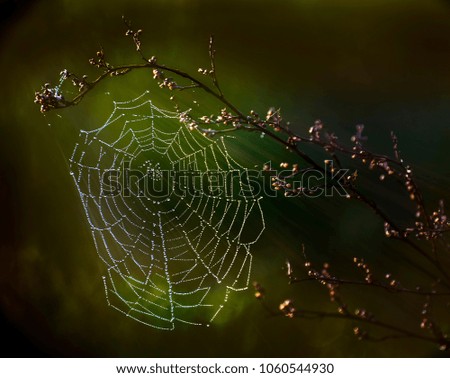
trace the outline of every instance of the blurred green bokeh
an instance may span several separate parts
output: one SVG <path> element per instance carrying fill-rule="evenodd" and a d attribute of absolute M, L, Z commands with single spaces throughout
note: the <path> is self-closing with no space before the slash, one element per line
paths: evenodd
<path fill-rule="evenodd" d="M 414 167 L 431 207 L 438 198 L 448 198 L 449 178 L 448 154 L 450 109 L 450 5 L 444 0 L 341 0 L 239 1 L 235 0 L 67 1 L 48 0 L 23 2 L 3 1 L 5 5 L 20 4 L 4 18 L 0 43 L 1 96 L 0 113 L 0 208 L 2 212 L 0 255 L 0 308 L 6 320 L 19 331 L 8 342 L 14 355 L 20 355 L 20 346 L 13 341 L 28 343 L 45 354 L 73 356 L 201 357 L 378 356 L 433 356 L 437 351 L 434 345 L 396 341 L 383 344 L 355 342 L 349 321 L 319 320 L 313 322 L 268 316 L 254 297 L 252 290 L 231 296 L 224 312 L 209 328 L 181 327 L 175 332 L 161 332 L 132 321 L 106 306 L 102 278 L 105 268 L 97 256 L 79 198 L 68 172 L 67 160 L 80 130 L 100 127 L 112 110 L 112 100 L 130 100 L 150 88 L 157 106 L 168 107 L 167 94 L 156 87 L 149 72 L 139 72 L 104 82 L 77 107 L 43 116 L 33 103 L 34 93 L 45 82 L 56 83 L 62 68 L 94 78 L 95 71 L 87 61 L 102 45 L 110 62 L 120 63 L 140 61 L 129 40 L 125 38 L 121 15 L 125 15 L 135 26 L 144 29 L 143 46 L 148 56 L 156 55 L 160 62 L 194 72 L 208 64 L 207 45 L 209 34 L 215 34 L 218 74 L 225 94 L 246 113 L 253 109 L 263 114 L 271 106 L 281 107 L 285 118 L 304 134 L 315 119 L 320 118 L 346 142 L 359 122 L 365 123 L 371 149 L 389 153 L 391 129 L 399 135 L 403 155 Z M 381 272 L 404 272 L 401 255 L 409 252 L 382 238 L 382 222 L 362 206 L 339 199 L 296 200 L 281 198 L 264 200 L 267 231 L 252 250 L 254 260 L 252 279 L 262 283 L 274 307 L 288 296 L 300 306 L 317 307 L 326 305 L 326 297 L 313 285 L 289 286 L 283 268 L 286 258 L 300 265 L 300 245 L 304 243 L 312 260 L 343 262 L 356 255 L 368 258 Z M 241 133 L 232 154 L 248 167 L 260 166 L 267 160 L 295 162 L 292 156 L 270 142 Z M 377 309 L 379 317 L 389 315 L 408 325 L 415 313 L 400 297 L 391 302 L 351 292 L 352 297 Z M 217 111 L 219 105 L 202 97 L 201 106 Z M 386 197 L 386 207 L 398 199 Z"/>

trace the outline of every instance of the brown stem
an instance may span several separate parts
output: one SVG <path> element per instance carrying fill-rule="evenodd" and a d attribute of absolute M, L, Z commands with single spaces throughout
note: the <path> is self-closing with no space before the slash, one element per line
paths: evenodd
<path fill-rule="evenodd" d="M 420 295 L 429 296 L 450 296 L 450 292 L 442 292 L 426 291 L 409 289 L 396 287 L 392 287 L 379 282 L 354 281 L 337 278 L 319 277 L 307 277 L 303 278 L 294 278 L 290 279 L 289 283 L 293 284 L 311 281 L 323 281 L 335 284 L 344 285 L 350 285 L 365 286 L 376 287 L 384 289 L 392 293 L 404 293 Z"/>

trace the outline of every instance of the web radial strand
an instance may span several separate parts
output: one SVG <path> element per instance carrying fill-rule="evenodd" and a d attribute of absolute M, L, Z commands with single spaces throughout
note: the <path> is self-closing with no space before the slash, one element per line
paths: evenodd
<path fill-rule="evenodd" d="M 132 101 L 114 103 L 114 110 L 102 126 L 92 131 L 81 131 L 70 160 L 71 174 L 80 196 L 98 255 L 105 265 L 107 272 L 103 278 L 107 303 L 128 317 L 151 327 L 172 330 L 179 323 L 206 325 L 216 318 L 231 292 L 244 290 L 248 287 L 252 260 L 250 248 L 259 238 L 265 226 L 258 193 L 253 193 L 248 183 L 248 170 L 235 161 L 227 151 L 227 137 L 209 138 L 196 130 L 191 131 L 179 119 L 179 114 L 155 107 L 146 92 Z"/>

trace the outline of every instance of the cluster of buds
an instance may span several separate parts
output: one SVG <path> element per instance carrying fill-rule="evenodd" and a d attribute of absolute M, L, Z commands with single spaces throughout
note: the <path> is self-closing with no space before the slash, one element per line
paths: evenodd
<path fill-rule="evenodd" d="M 361 341 L 367 338 L 368 336 L 368 335 L 367 331 L 362 330 L 360 327 L 354 327 L 353 330 L 354 335 L 358 338 L 359 341 Z"/>
<path fill-rule="evenodd" d="M 297 142 L 301 141 L 301 138 L 297 136 L 289 136 L 287 140 L 287 143 L 292 146 L 296 146 Z"/>
<path fill-rule="evenodd" d="M 319 141 L 320 141 L 321 137 L 321 132 L 323 128 L 323 124 L 321 120 L 316 120 L 314 123 L 314 125 L 310 127 L 309 132 L 310 136 L 310 140 Z"/>
<path fill-rule="evenodd" d="M 367 140 L 368 139 L 367 136 L 363 136 L 362 133 L 364 129 L 364 125 L 363 124 L 360 124 L 356 125 L 356 133 L 351 138 L 351 140 L 355 145 L 354 149 L 360 149 L 361 147 L 362 142 Z"/>
<path fill-rule="evenodd" d="M 433 236 L 438 235 L 443 232 L 450 229 L 450 222 L 446 214 L 445 215 L 444 202 L 442 199 L 439 203 L 439 208 L 438 210 L 433 212 L 431 216 L 431 222 L 433 226 L 435 232 Z"/>
<path fill-rule="evenodd" d="M 213 121 L 214 115 L 210 115 L 212 116 L 204 116 L 200 117 L 200 121 L 205 124 L 210 124 L 215 123 L 214 119 Z"/>
<path fill-rule="evenodd" d="M 164 80 L 163 80 L 159 83 L 159 87 L 162 88 L 168 88 L 169 90 L 173 90 L 178 88 L 178 86 L 176 82 L 171 78 L 164 78 Z"/>
<path fill-rule="evenodd" d="M 214 130 L 210 128 L 206 129 L 201 129 L 202 134 L 205 136 L 210 137 L 214 137 L 216 133 L 216 130 Z"/>
<path fill-rule="evenodd" d="M 384 278 L 388 281 L 388 284 L 390 288 L 394 289 L 398 289 L 400 286 L 400 282 L 394 278 L 393 277 L 391 273 L 387 273 Z"/>
<path fill-rule="evenodd" d="M 422 318 L 420 325 L 420 328 L 425 329 L 429 329 L 433 327 L 433 321 L 429 318 L 428 313 L 429 315 L 429 309 L 430 305 L 429 301 L 426 301 L 424 304 L 421 312 Z"/>
<path fill-rule="evenodd" d="M 266 163 L 266 164 L 263 165 L 263 171 L 271 171 L 271 165 Z"/>
<path fill-rule="evenodd" d="M 291 165 L 287 162 L 280 162 L 280 168 L 284 169 L 283 173 L 276 176 L 272 177 L 272 185 L 275 190 L 284 190 L 285 197 L 297 196 L 306 193 L 306 189 L 302 188 L 294 188 L 291 182 L 289 182 L 299 171 L 299 164 L 295 163 Z M 270 165 L 266 164 L 262 167 L 264 171 L 270 171 L 271 169 Z"/>
<path fill-rule="evenodd" d="M 100 49 L 100 50 L 96 52 L 96 56 L 94 58 L 90 58 L 88 63 L 98 68 L 108 68 L 111 66 L 106 62 L 105 55 L 103 49 Z"/>
<path fill-rule="evenodd" d="M 161 70 L 157 69 L 153 69 L 152 74 L 153 72 L 153 79 L 158 80 L 163 80 L 164 78 L 164 74 Z"/>
<path fill-rule="evenodd" d="M 331 275 L 329 271 L 330 267 L 329 263 L 325 262 L 320 273 L 316 276 L 316 280 L 322 284 L 325 285 L 328 290 L 331 303 L 332 302 L 340 302 L 339 291 L 339 284 L 337 279 Z"/>
<path fill-rule="evenodd" d="M 291 170 L 290 168 L 291 174 L 290 172 L 288 176 L 285 176 L 285 178 L 292 178 L 299 171 L 298 164 L 299 163 L 295 163 L 291 165 Z M 280 168 L 282 168 L 286 170 L 288 170 L 290 164 L 286 162 L 281 162 L 280 164 Z M 283 172 L 286 173 L 286 171 Z"/>
<path fill-rule="evenodd" d="M 444 202 L 441 200 L 439 203 L 439 208 L 431 214 L 429 218 L 430 222 L 429 223 L 431 228 L 427 227 L 424 222 L 418 221 L 415 222 L 414 227 L 408 228 L 405 231 L 405 237 L 413 233 L 418 239 L 422 239 L 429 240 L 434 239 L 438 237 L 444 232 L 450 230 L 450 223 L 444 209 Z M 421 213 L 420 205 L 418 207 L 416 217 L 420 217 Z"/>
<path fill-rule="evenodd" d="M 252 110 L 250 112 L 250 117 L 249 115 L 250 120 L 253 120 L 258 122 L 262 120 L 261 119 L 259 115 L 256 111 Z"/>
<path fill-rule="evenodd" d="M 330 302 L 334 302 L 339 299 L 338 292 L 338 286 L 337 284 L 328 282 L 326 285 L 329 292 L 329 294 Z"/>
<path fill-rule="evenodd" d="M 338 138 L 335 134 L 334 132 L 328 133 L 327 131 L 325 134 L 326 141 L 327 139 L 328 144 L 324 146 L 324 149 L 328 152 L 332 152 L 334 151 L 334 147 L 336 147 L 338 143 Z"/>
<path fill-rule="evenodd" d="M 273 189 L 277 190 L 284 190 L 284 195 L 285 197 L 289 197 L 301 194 L 301 190 L 296 189 L 298 188 L 293 188 L 292 184 L 284 179 L 278 176 L 274 176 L 276 177 L 272 177 L 272 185 Z"/>
<path fill-rule="evenodd" d="M 239 121 L 236 120 L 232 122 L 232 126 L 237 129 L 241 128 L 242 127 L 242 123 Z"/>
<path fill-rule="evenodd" d="M 294 306 L 293 301 L 289 299 L 285 299 L 279 306 L 279 310 L 287 317 L 292 318 L 295 316 L 296 310 Z"/>
<path fill-rule="evenodd" d="M 292 266 L 289 260 L 286 260 L 286 274 L 290 281 L 291 283 L 293 279 L 294 280 L 295 280 L 293 267 Z"/>
<path fill-rule="evenodd" d="M 214 73 L 214 71 L 213 70 L 209 70 L 201 68 L 198 68 L 198 72 L 203 75 L 213 75 Z"/>
<path fill-rule="evenodd" d="M 272 107 L 268 110 L 268 111 L 266 115 L 266 123 L 273 127 L 274 131 L 276 131 L 277 132 L 281 130 L 281 123 L 282 119 L 279 108 L 278 110 Z"/>
<path fill-rule="evenodd" d="M 42 87 L 40 92 L 35 92 L 35 96 L 34 103 L 40 105 L 40 110 L 43 114 L 49 110 L 57 108 L 64 104 L 64 99 L 62 95 L 59 91 L 59 87 L 52 88 L 48 82 Z"/>
<path fill-rule="evenodd" d="M 436 336 L 439 340 L 439 349 L 442 351 L 446 351 L 450 349 L 450 341 L 448 335 L 443 333 L 439 326 L 434 322 L 430 315 L 430 299 L 429 296 L 423 306 L 421 313 L 422 319 L 420 324 L 420 328 L 427 330 Z"/>
<path fill-rule="evenodd" d="M 433 224 L 443 226 L 448 226 L 449 224 L 449 222 L 447 217 L 444 211 L 444 205 L 442 199 L 440 202 L 440 207 L 438 211 L 433 212 L 432 216 L 432 220 Z"/>
<path fill-rule="evenodd" d="M 326 285 L 327 283 L 327 278 L 331 278 L 331 276 L 328 272 L 330 265 L 331 264 L 325 263 L 323 265 L 322 273 L 319 272 L 315 269 L 313 269 L 310 261 L 306 261 L 304 265 L 305 265 L 305 268 L 308 268 L 308 276 L 315 279 L 321 283 L 321 284 Z"/>
<path fill-rule="evenodd" d="M 215 122 L 217 123 L 221 123 L 225 125 L 231 125 L 238 128 L 242 125 L 241 124 L 238 119 L 234 116 L 225 108 L 224 108 L 222 109 L 221 109 L 220 113 L 216 118 Z"/>
<path fill-rule="evenodd" d="M 255 294 L 254 292 L 255 298 L 259 299 L 263 299 L 265 294 L 265 290 L 264 289 L 257 281 L 253 282 L 253 286 L 255 290 Z"/>
<path fill-rule="evenodd" d="M 405 181 L 405 185 L 410 198 L 413 202 L 416 199 L 417 195 L 417 189 L 412 179 L 412 171 L 410 167 L 408 165 L 406 168 Z"/>
<path fill-rule="evenodd" d="M 350 185 L 355 183 L 358 177 L 358 171 L 356 170 L 350 174 L 345 177 L 345 184 L 350 186 Z M 334 170 L 334 168 L 332 166 L 330 170 L 332 174 Z"/>
<path fill-rule="evenodd" d="M 384 230 L 385 236 L 389 238 L 393 237 L 394 238 L 398 238 L 400 235 L 399 231 L 398 231 L 391 226 L 388 222 L 385 222 L 384 225 Z"/>
<path fill-rule="evenodd" d="M 158 84 L 160 88 L 167 88 L 170 90 L 178 89 L 179 87 L 175 81 L 171 78 L 169 78 L 165 77 L 164 73 L 161 69 L 156 68 L 152 70 L 153 78 L 154 79 L 159 81 L 159 83 Z M 153 60 L 154 58 L 154 63 L 152 64 L 156 63 L 156 58 L 152 57 Z M 150 62 L 151 59 L 148 61 Z"/>
<path fill-rule="evenodd" d="M 369 266 L 364 260 L 365 259 L 355 257 L 354 256 L 353 261 L 357 267 L 357 268 L 361 270 L 365 276 L 365 281 L 370 284 L 373 283 L 374 279 L 373 275 Z"/>
<path fill-rule="evenodd" d="M 136 50 L 139 51 L 141 50 L 141 44 L 140 37 L 142 33 L 142 29 L 136 30 L 138 31 L 133 31 L 132 29 L 128 29 L 125 34 L 125 36 L 131 36 L 136 47 Z"/>
<path fill-rule="evenodd" d="M 349 313 L 347 307 L 347 305 L 345 304 L 341 304 L 343 305 L 339 306 L 337 310 L 339 314 L 344 315 L 348 315 Z"/>
<path fill-rule="evenodd" d="M 365 319 L 370 320 L 374 319 L 374 318 L 373 314 L 369 312 L 365 309 L 356 308 L 354 313 L 355 315 L 356 316 L 362 319 Z"/>
<path fill-rule="evenodd" d="M 260 129 L 266 129 L 268 125 L 271 123 L 261 119 L 261 118 L 257 112 L 253 110 L 251 110 L 249 115 L 246 120 L 249 124 L 257 125 Z"/>
<path fill-rule="evenodd" d="M 392 169 L 391 168 L 386 161 L 383 160 L 376 162 L 374 159 L 370 161 L 369 169 L 373 169 L 374 166 L 381 167 L 385 172 L 385 173 L 381 173 L 379 176 L 379 180 L 382 181 L 384 181 L 386 177 L 386 172 L 389 175 L 390 175 L 394 174 L 394 170 Z"/>
<path fill-rule="evenodd" d="M 413 233 L 415 234 L 416 238 L 421 239 L 430 240 L 430 238 L 434 238 L 433 232 L 427 229 L 424 223 L 420 221 L 416 221 L 414 225 L 416 227 L 407 228 L 404 233 L 405 237 Z"/>
<path fill-rule="evenodd" d="M 272 186 L 275 190 L 279 190 L 287 185 L 284 180 L 281 180 L 277 177 L 272 177 Z"/>
<path fill-rule="evenodd" d="M 78 90 L 80 92 L 87 88 L 89 84 L 88 85 L 87 79 L 87 75 L 84 75 L 80 78 L 72 74 L 70 76 L 73 87 L 74 85 Z"/>
<path fill-rule="evenodd" d="M 128 68 L 125 68 L 123 69 L 118 69 L 110 70 L 109 74 L 111 77 L 123 75 L 127 73 L 132 69 Z"/>
<path fill-rule="evenodd" d="M 187 126 L 190 131 L 193 131 L 197 129 L 198 127 L 198 123 L 187 113 L 189 112 L 181 112 L 179 115 L 179 121 Z"/>
<path fill-rule="evenodd" d="M 347 314 L 347 306 L 342 302 L 339 291 L 339 280 L 330 273 L 330 264 L 326 262 L 322 265 L 322 269 L 320 272 L 313 269 L 308 271 L 308 275 L 327 288 L 329 295 L 330 302 L 337 303 L 339 306 L 337 311 L 341 314 Z M 304 267 L 310 267 L 312 263 L 306 262 Z"/>
<path fill-rule="evenodd" d="M 412 234 L 418 239 L 430 240 L 439 237 L 442 233 L 448 229 L 448 225 L 444 225 L 444 227 L 441 227 L 437 224 L 432 224 L 432 229 L 427 228 L 425 224 L 420 221 L 416 221 L 413 227 L 406 228 L 403 233 L 403 235 L 405 238 Z"/>
<path fill-rule="evenodd" d="M 440 344 L 439 346 L 439 350 L 442 351 L 446 351 L 450 350 L 450 341 L 446 339 L 443 339 Z"/>
<path fill-rule="evenodd" d="M 385 179 L 386 175 L 392 175 L 396 172 L 395 171 L 388 163 L 384 158 L 372 158 L 369 163 L 369 169 L 372 170 L 377 167 L 378 168 L 380 168 L 383 172 L 379 177 L 382 182 Z M 367 162 L 367 158 L 362 158 L 362 162 L 365 163 Z M 354 154 L 353 153 L 352 158 L 356 158 L 357 156 L 358 155 Z M 364 151 L 360 151 L 360 155 L 362 152 Z"/>

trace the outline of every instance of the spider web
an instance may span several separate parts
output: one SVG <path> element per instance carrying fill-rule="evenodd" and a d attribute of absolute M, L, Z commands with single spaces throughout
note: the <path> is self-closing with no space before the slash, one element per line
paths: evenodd
<path fill-rule="evenodd" d="M 227 150 L 228 136 L 209 138 L 197 130 L 191 131 L 179 120 L 180 114 L 159 109 L 150 101 L 149 92 L 127 102 L 114 102 L 114 110 L 102 127 L 90 131 L 82 130 L 70 159 L 70 170 L 88 220 L 98 255 L 108 269 L 103 279 L 107 303 L 127 316 L 152 327 L 172 330 L 179 322 L 205 326 L 214 320 L 227 301 L 230 293 L 248 288 L 252 258 L 249 247 L 258 240 L 265 227 L 260 199 L 249 184 L 249 171 L 233 159 Z M 209 174 L 213 174 L 220 182 L 214 190 L 196 189 L 189 175 L 206 184 L 206 188 L 212 188 Z M 158 186 L 171 189 L 163 194 L 153 187 Z M 152 182 L 152 190 L 146 190 L 144 183 Z"/>

